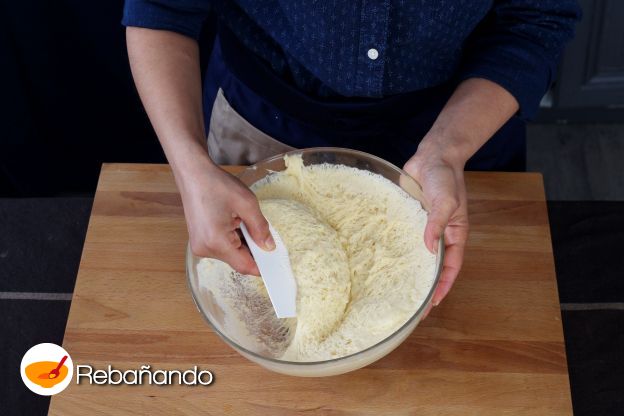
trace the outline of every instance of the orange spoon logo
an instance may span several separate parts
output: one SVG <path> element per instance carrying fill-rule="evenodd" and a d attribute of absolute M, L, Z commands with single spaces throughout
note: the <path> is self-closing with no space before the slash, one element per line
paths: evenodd
<path fill-rule="evenodd" d="M 35 346 L 28 350 L 22 359 L 21 368 L 22 379 L 27 387 L 32 391 L 41 395 L 51 395 L 56 394 L 63 390 L 70 384 L 73 373 L 73 364 L 69 355 L 63 348 L 55 344 L 47 343 L 43 343 Z"/>

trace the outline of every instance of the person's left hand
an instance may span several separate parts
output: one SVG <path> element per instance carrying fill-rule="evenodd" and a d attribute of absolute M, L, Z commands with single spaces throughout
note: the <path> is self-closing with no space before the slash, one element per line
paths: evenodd
<path fill-rule="evenodd" d="M 416 154 L 404 165 L 404 170 L 412 176 L 422 186 L 424 195 L 430 205 L 430 210 L 424 235 L 425 246 L 433 253 L 437 253 L 440 236 L 444 235 L 445 248 L 444 261 L 439 283 L 432 299 L 432 305 L 437 306 L 448 293 L 457 277 L 463 262 L 464 250 L 468 236 L 468 217 L 466 191 L 463 170 L 465 161 L 458 161 L 448 160 L 440 149 L 435 146 L 427 145 L 420 145 Z"/>

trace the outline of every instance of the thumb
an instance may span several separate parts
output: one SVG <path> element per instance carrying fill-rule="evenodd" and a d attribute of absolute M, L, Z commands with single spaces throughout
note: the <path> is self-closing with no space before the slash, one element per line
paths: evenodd
<path fill-rule="evenodd" d="M 245 225 L 249 233 L 256 244 L 265 250 L 272 251 L 275 247 L 275 243 L 269 229 L 269 225 L 262 213 L 259 206 L 258 200 L 254 196 L 245 201 L 239 209 L 238 213 L 242 221 Z"/>
<path fill-rule="evenodd" d="M 431 204 L 431 211 L 428 216 L 424 234 L 425 244 L 432 253 L 437 254 L 439 241 L 444 232 L 444 230 L 451 217 L 456 210 L 459 204 L 457 200 L 449 196 L 434 199 Z"/>

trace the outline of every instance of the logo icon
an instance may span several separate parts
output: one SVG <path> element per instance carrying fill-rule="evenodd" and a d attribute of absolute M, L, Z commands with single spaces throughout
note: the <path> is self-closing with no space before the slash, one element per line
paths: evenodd
<path fill-rule="evenodd" d="M 39 395 L 48 396 L 59 393 L 65 389 L 71 382 L 73 375 L 73 363 L 71 358 L 65 349 L 53 343 L 42 343 L 34 346 L 27 351 L 22 359 L 20 369 L 22 379 L 24 383 L 30 390 Z"/>

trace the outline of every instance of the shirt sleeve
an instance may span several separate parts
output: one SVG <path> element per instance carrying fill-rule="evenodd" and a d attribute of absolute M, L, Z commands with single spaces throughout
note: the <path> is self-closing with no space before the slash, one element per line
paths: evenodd
<path fill-rule="evenodd" d="M 210 2 L 205 0 L 125 0 L 122 23 L 125 26 L 132 26 L 173 31 L 193 38 L 197 40 L 199 38 L 202 26 L 208 15 L 210 10 Z"/>
<path fill-rule="evenodd" d="M 557 65 L 565 43 L 573 37 L 575 24 L 580 19 L 581 11 L 576 0 L 496 0 L 492 9 L 467 43 L 459 74 L 460 81 L 470 78 L 484 78 L 499 84 L 513 95 L 520 104 L 519 116 L 526 119 L 534 117 L 537 112 L 541 99 L 550 86 L 556 73 Z"/>

